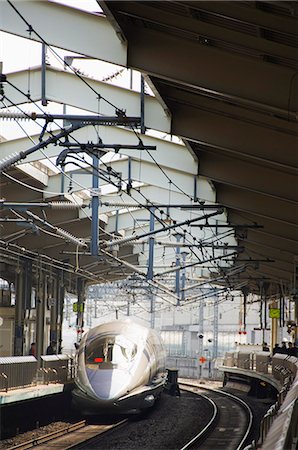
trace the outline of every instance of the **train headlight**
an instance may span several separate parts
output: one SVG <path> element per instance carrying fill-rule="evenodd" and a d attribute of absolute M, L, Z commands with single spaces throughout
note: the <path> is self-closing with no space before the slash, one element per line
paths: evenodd
<path fill-rule="evenodd" d="M 149 407 L 150 404 L 150 406 L 154 404 L 155 399 L 154 395 L 150 394 L 148 395 L 144 398 L 144 400 Z"/>

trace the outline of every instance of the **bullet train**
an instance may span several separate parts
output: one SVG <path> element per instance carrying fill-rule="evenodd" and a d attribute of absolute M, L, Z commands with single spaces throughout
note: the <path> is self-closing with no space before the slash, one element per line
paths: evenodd
<path fill-rule="evenodd" d="M 74 406 L 84 415 L 93 414 L 129 414 L 138 413 L 152 406 L 160 394 L 166 382 L 165 358 L 166 354 L 161 339 L 155 331 L 128 320 L 117 320 L 109 323 L 102 324 L 88 331 L 83 337 L 78 349 L 77 360 L 77 372 L 75 380 L 75 387 L 72 393 Z"/>

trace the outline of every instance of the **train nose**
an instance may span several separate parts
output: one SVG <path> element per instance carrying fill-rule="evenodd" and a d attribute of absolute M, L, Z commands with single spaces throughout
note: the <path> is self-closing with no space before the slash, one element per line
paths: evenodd
<path fill-rule="evenodd" d="M 91 385 L 98 398 L 106 400 L 111 400 L 120 396 L 126 393 L 128 387 L 131 379 L 129 373 L 124 370 L 118 369 L 112 370 L 98 370 L 93 376 L 89 378 Z"/>

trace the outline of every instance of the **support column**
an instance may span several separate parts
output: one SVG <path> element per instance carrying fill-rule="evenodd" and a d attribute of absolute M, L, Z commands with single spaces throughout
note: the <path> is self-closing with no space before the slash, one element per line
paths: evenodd
<path fill-rule="evenodd" d="M 177 270 L 175 276 L 175 292 L 177 296 L 177 306 L 181 305 L 180 304 L 180 270 Z M 177 268 L 181 267 L 180 254 L 180 248 L 177 244 L 176 251 L 176 266 Z M 181 234 L 177 233 L 175 236 L 178 245 L 179 244 L 181 238 Z"/>
<path fill-rule="evenodd" d="M 77 307 L 78 307 L 77 314 L 77 341 L 80 342 L 82 336 L 84 324 L 84 308 L 86 296 L 85 287 L 85 283 L 83 279 L 79 278 L 78 277 L 77 288 L 77 294 L 78 298 Z"/>
<path fill-rule="evenodd" d="M 60 271 L 59 273 L 57 285 L 56 284 L 57 292 L 57 314 L 58 312 L 57 321 L 57 336 L 59 344 L 61 344 L 62 342 L 62 333 L 63 313 L 64 309 L 65 293 L 65 288 L 64 281 L 63 272 Z M 63 343 L 62 345 L 63 348 Z"/>
<path fill-rule="evenodd" d="M 153 267 L 154 269 L 154 237 L 149 237 L 149 250 L 148 263 L 148 267 L 146 279 L 148 280 L 152 280 L 153 278 L 154 272 Z M 154 231 L 154 214 L 155 208 L 150 208 L 150 232 Z"/>
<path fill-rule="evenodd" d="M 24 304 L 25 300 L 24 291 L 24 273 L 22 267 L 18 267 L 16 271 L 15 280 L 15 328 L 14 351 L 14 355 L 19 356 L 23 355 L 24 333 L 24 309 L 25 305 Z"/>
<path fill-rule="evenodd" d="M 59 278 L 57 277 L 58 278 L 49 279 L 48 284 L 48 303 L 50 310 L 50 341 L 56 341 L 57 343 L 57 349 L 59 348 L 58 335 L 57 331 L 58 327 L 58 305 L 57 290 L 57 286 L 59 283 Z"/>
<path fill-rule="evenodd" d="M 32 298 L 32 262 L 29 260 L 24 260 L 24 317 L 23 334 L 24 332 L 23 339 L 23 354 L 28 354 L 30 347 L 32 342 L 36 340 L 35 335 L 35 330 L 32 326 L 31 318 Z"/>
<path fill-rule="evenodd" d="M 47 47 L 45 43 L 43 41 L 42 46 L 42 51 L 41 78 L 41 98 L 42 106 L 47 106 L 48 103 L 46 97 L 46 51 Z"/>
<path fill-rule="evenodd" d="M 199 306 L 199 317 L 198 336 L 198 360 L 199 378 L 202 378 L 202 364 L 199 360 L 203 355 L 203 343 L 204 323 L 204 305 L 203 300 L 201 300 Z"/>
<path fill-rule="evenodd" d="M 39 360 L 39 356 L 45 354 L 46 347 L 49 343 L 45 343 L 45 297 L 46 293 L 45 278 L 44 274 L 40 268 L 38 276 L 38 280 L 36 294 L 36 355 Z"/>
<path fill-rule="evenodd" d="M 186 271 L 185 266 L 186 262 L 186 258 L 188 254 L 188 252 L 184 251 L 181 252 L 182 258 L 182 266 L 181 283 L 181 301 L 184 302 L 185 298 L 185 292 L 186 276 Z"/>
<path fill-rule="evenodd" d="M 99 189 L 99 176 L 98 172 L 99 168 L 99 159 L 97 155 L 93 155 L 93 164 L 92 187 L 92 212 L 91 235 L 91 253 L 94 257 L 98 255 L 98 246 L 99 224 L 99 218 L 98 214 L 99 208 L 99 195 L 98 197 L 99 192 L 98 187 Z"/>
<path fill-rule="evenodd" d="M 214 321 L 213 340 L 213 353 L 212 357 L 213 359 L 217 358 L 218 354 L 218 334 L 219 330 L 218 323 L 218 316 L 219 312 L 218 303 L 218 298 L 217 294 L 214 298 Z"/>
<path fill-rule="evenodd" d="M 151 293 L 150 302 L 150 325 L 153 330 L 155 327 L 155 296 L 153 292 Z"/>

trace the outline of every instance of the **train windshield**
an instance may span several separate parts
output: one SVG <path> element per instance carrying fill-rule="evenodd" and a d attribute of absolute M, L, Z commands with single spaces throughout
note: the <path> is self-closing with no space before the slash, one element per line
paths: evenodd
<path fill-rule="evenodd" d="M 88 368 L 93 368 L 95 367 L 101 369 L 106 369 L 124 366 L 126 366 L 134 359 L 137 352 L 137 345 L 122 335 L 115 336 L 101 336 L 88 343 L 85 348 L 85 362 Z"/>

